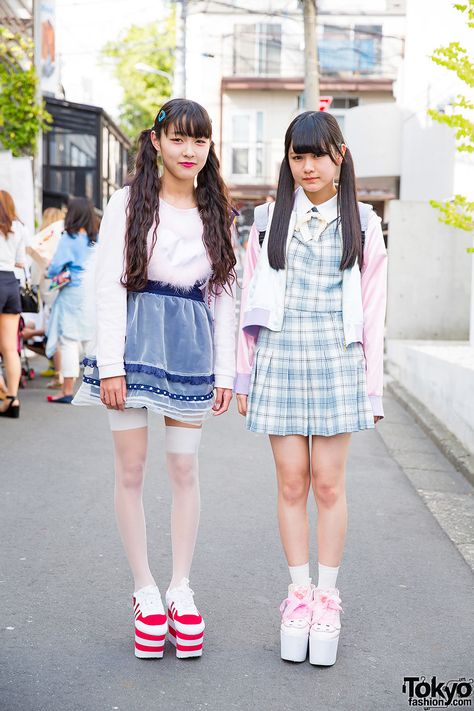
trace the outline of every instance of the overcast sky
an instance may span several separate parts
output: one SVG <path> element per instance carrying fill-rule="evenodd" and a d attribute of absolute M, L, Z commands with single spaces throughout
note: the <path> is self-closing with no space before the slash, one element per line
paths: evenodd
<path fill-rule="evenodd" d="M 66 94 L 66 100 L 102 106 L 112 117 L 116 117 L 121 96 L 119 85 L 115 80 L 109 67 L 100 65 L 100 50 L 107 41 L 117 39 L 121 32 L 132 24 L 145 24 L 159 18 L 164 13 L 164 0 L 87 0 L 56 0 L 56 28 L 58 52 L 60 56 L 61 78 Z"/>

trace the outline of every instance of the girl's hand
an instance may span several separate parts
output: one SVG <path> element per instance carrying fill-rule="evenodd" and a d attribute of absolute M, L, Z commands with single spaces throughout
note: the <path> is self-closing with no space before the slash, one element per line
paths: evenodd
<path fill-rule="evenodd" d="M 247 404 L 248 396 L 244 394 L 237 394 L 237 401 L 239 414 L 243 415 L 241 416 L 246 416 L 247 412 Z"/>
<path fill-rule="evenodd" d="M 107 378 L 101 379 L 100 384 L 100 397 L 101 401 L 108 409 L 121 410 L 125 410 L 126 388 L 126 381 L 125 376 L 116 376 Z"/>
<path fill-rule="evenodd" d="M 217 416 L 223 414 L 228 410 L 232 397 L 233 392 L 232 389 L 226 388 L 215 388 L 215 402 L 213 406 L 213 414 Z"/>
<path fill-rule="evenodd" d="M 374 424 L 378 424 L 376 423 L 384 418 L 380 416 L 379 416 L 374 416 Z"/>

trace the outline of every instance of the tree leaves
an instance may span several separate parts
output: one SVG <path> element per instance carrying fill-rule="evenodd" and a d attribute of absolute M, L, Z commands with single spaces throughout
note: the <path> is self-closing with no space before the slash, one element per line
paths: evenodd
<path fill-rule="evenodd" d="M 474 153 L 474 123 L 468 115 L 474 108 L 473 102 L 465 96 L 459 95 L 451 106 L 449 112 L 432 109 L 428 110 L 429 116 L 438 123 L 446 125 L 454 129 L 457 142 L 456 151 Z M 467 51 L 459 42 L 455 41 L 444 47 L 437 48 L 431 57 L 432 61 L 455 73 L 459 79 L 470 88 L 474 87 L 474 61 Z M 452 200 L 441 202 L 433 200 L 429 203 L 440 212 L 440 221 L 468 232 L 474 231 L 474 202 L 469 202 L 465 196 L 456 193 Z M 465 14 L 468 27 L 474 29 L 474 0 L 467 3 L 458 3 L 454 5 L 455 9 Z"/>
<path fill-rule="evenodd" d="M 123 90 L 124 96 L 120 109 L 119 126 L 133 142 L 142 130 L 152 126 L 158 109 L 171 95 L 171 82 L 165 77 L 138 69 L 136 65 L 146 65 L 153 69 L 172 74 L 174 67 L 175 33 L 175 15 L 174 10 L 166 20 L 141 26 L 132 24 L 117 41 L 107 43 L 102 52 L 104 60 L 111 59 L 114 63 L 114 73 Z"/>
<path fill-rule="evenodd" d="M 5 28 L 0 28 L 0 142 L 4 149 L 11 151 L 14 156 L 31 155 L 35 154 L 39 130 L 47 131 L 53 119 L 45 109 L 43 100 L 38 101 L 37 93 L 38 79 L 33 61 L 33 42 L 20 34 L 15 34 Z"/>

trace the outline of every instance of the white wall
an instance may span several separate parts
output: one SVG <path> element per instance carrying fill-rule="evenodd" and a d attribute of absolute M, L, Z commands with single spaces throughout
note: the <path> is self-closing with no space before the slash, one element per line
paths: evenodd
<path fill-rule="evenodd" d="M 474 366 L 473 349 L 464 343 L 454 342 L 427 342 L 388 340 L 386 362 L 388 372 L 411 394 L 416 398 L 461 441 L 468 451 L 474 454 Z"/>
<path fill-rule="evenodd" d="M 34 219 L 34 200 L 33 177 L 33 168 L 32 159 L 28 157 L 22 157 L 14 158 L 10 152 L 6 151 L 0 151 L 0 189 L 5 190 L 10 193 L 14 201 L 17 215 L 26 226 L 30 234 L 33 234 L 35 230 Z"/>
<path fill-rule="evenodd" d="M 405 61 L 396 87 L 397 104 L 406 112 L 402 127 L 401 200 L 414 200 L 441 199 L 451 197 L 460 180 L 456 178 L 457 164 L 464 161 L 455 151 L 454 131 L 433 121 L 426 115 L 429 108 L 447 108 L 457 93 L 466 91 L 466 86 L 456 79 L 454 73 L 436 65 L 429 57 L 436 47 L 448 45 L 452 41 L 458 41 L 468 48 L 472 39 L 462 15 L 452 7 L 452 3 L 441 0 L 407 0 L 407 28 Z M 463 192 L 474 184 L 474 162 L 470 169 L 462 171 L 464 185 Z"/>
<path fill-rule="evenodd" d="M 402 115 L 395 103 L 381 103 L 379 104 L 366 104 L 347 111 L 345 118 L 344 136 L 354 158 L 357 176 L 362 177 L 395 176 L 400 174 L 401 137 Z"/>
<path fill-rule="evenodd" d="M 471 241 L 469 235 L 440 223 L 436 211 L 426 202 L 392 201 L 389 205 L 387 339 L 423 339 L 468 340 L 471 269 L 472 258 L 465 252 Z"/>

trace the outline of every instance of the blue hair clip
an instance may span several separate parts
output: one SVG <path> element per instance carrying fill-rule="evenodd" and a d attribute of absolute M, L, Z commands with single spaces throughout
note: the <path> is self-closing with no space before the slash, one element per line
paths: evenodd
<path fill-rule="evenodd" d="M 159 124 L 160 123 L 166 118 L 166 114 L 164 110 L 163 109 L 159 112 L 157 120 L 158 120 Z"/>

